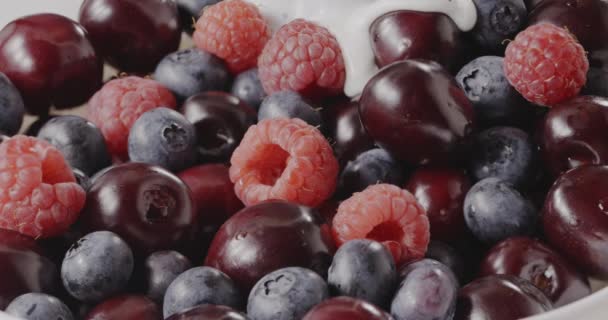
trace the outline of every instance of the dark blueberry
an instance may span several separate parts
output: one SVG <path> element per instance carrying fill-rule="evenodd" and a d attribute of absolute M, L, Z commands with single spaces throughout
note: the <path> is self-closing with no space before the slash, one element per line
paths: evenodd
<path fill-rule="evenodd" d="M 491 244 L 498 242 L 512 236 L 521 235 L 529 235 L 533 233 L 535 229 L 538 216 L 533 204 L 523 196 L 509 184 L 496 178 L 487 178 L 480 181 L 471 188 L 465 198 L 464 210 L 465 218 L 468 227 L 479 240 Z"/>
<path fill-rule="evenodd" d="M 591 67 L 587 74 L 587 81 L 584 88 L 582 90 L 582 94 L 589 95 L 593 95 L 597 96 L 608 97 L 608 71 L 603 68 Z"/>
<path fill-rule="evenodd" d="M 304 99 L 300 94 L 292 91 L 280 91 L 269 96 L 264 99 L 261 104 L 258 113 L 258 121 L 271 118 L 298 118 L 313 126 L 321 126 L 321 117 L 320 112 L 307 102 Z"/>
<path fill-rule="evenodd" d="M 461 88 L 462 88 L 473 105 L 477 122 L 479 126 L 486 127 L 496 125 L 509 125 L 518 123 L 526 116 L 527 104 L 525 100 L 509 83 L 504 73 L 503 66 L 504 58 L 496 56 L 482 56 L 471 61 L 460 70 L 456 76 L 456 80 Z"/>
<path fill-rule="evenodd" d="M 28 136 L 37 136 L 40 129 L 50 120 L 58 116 L 54 115 L 48 115 L 46 116 L 41 116 L 33 122 L 25 129 L 24 134 Z"/>
<path fill-rule="evenodd" d="M 223 61 L 212 54 L 193 48 L 172 53 L 163 58 L 158 65 L 154 73 L 154 78 L 174 93 L 177 98 L 182 101 L 198 93 L 208 91 L 224 91 L 229 87 L 230 81 L 230 74 Z"/>
<path fill-rule="evenodd" d="M 472 145 L 472 152 L 469 161 L 469 169 L 471 174 L 475 180 L 480 180 L 491 177 L 497 178 L 514 186 L 520 186 L 529 180 L 533 173 L 535 166 L 535 146 L 528 134 L 519 129 L 510 127 L 496 127 L 483 131 L 474 137 Z"/>
<path fill-rule="evenodd" d="M 308 269 L 297 267 L 288 267 L 273 272 L 265 276 L 257 282 L 250 293 L 247 306 L 247 315 L 253 320 L 299 320 L 313 307 L 329 297 L 329 295 L 327 283 L 316 273 Z"/>
<path fill-rule="evenodd" d="M 77 183 L 85 190 L 88 190 L 91 184 L 91 178 L 81 171 L 82 170 L 77 169 L 73 169 L 73 173 Z"/>
<path fill-rule="evenodd" d="M 37 137 L 49 142 L 62 152 L 66 160 L 72 167 L 80 170 L 87 175 L 92 175 L 102 169 L 111 165 L 111 158 L 108 152 L 104 138 L 100 130 L 93 124 L 82 117 L 71 115 L 58 116 L 49 120 L 42 126 L 38 132 Z"/>
<path fill-rule="evenodd" d="M 426 258 L 435 260 L 449 267 L 456 276 L 460 281 L 462 283 L 464 283 L 468 272 L 467 268 L 467 264 L 464 259 L 462 255 L 450 246 L 444 243 L 439 241 L 431 240 L 428 246 L 427 251 L 425 256 Z"/>
<path fill-rule="evenodd" d="M 64 286 L 73 297 L 82 301 L 92 302 L 99 301 L 123 290 L 130 279 L 134 264 L 134 259 L 132 251 L 126 243 L 114 233 L 107 231 L 100 231 L 91 233 L 80 239 L 68 250 L 62 264 L 61 275 Z"/>
<path fill-rule="evenodd" d="M 398 278 L 395 264 L 391 254 L 383 245 L 377 242 L 365 239 L 349 241 L 340 247 L 337 251 L 328 272 L 328 282 L 332 291 L 335 295 L 349 296 L 365 300 L 380 306 L 387 306 L 394 292 Z"/>
<path fill-rule="evenodd" d="M 241 297 L 239 291 L 232 280 L 225 274 L 216 269 L 208 267 L 195 267 L 183 273 L 176 278 L 167 289 L 164 297 L 163 308 L 164 317 L 167 318 L 174 314 L 199 305 L 208 304 L 224 305 L 238 309 L 241 307 Z"/>
<path fill-rule="evenodd" d="M 164 295 L 171 282 L 181 274 L 192 267 L 191 261 L 180 253 L 175 251 L 159 251 L 148 256 L 144 263 L 146 287 L 147 286 L 146 295 L 156 302 L 162 304 Z"/>
<path fill-rule="evenodd" d="M 73 320 L 74 318 L 70 310 L 65 304 L 55 297 L 41 293 L 28 293 L 17 297 L 9 304 L 5 311 L 9 314 L 18 317 L 29 320 Z"/>
<path fill-rule="evenodd" d="M 472 31 L 473 39 L 483 48 L 489 51 L 498 52 L 506 46 L 505 40 L 512 39 L 522 28 L 526 26 L 527 15 L 528 13 L 525 4 L 523 0 L 474 0 L 477 10 L 477 21 L 476 25 Z"/>
<path fill-rule="evenodd" d="M 231 91 L 232 94 L 255 109 L 258 110 L 266 95 L 265 91 L 259 78 L 258 68 L 254 68 L 240 73 L 234 80 Z"/>
<path fill-rule="evenodd" d="M 5 74 L 0 72 L 0 131 L 7 135 L 13 135 L 17 133 L 21 127 L 24 118 L 25 108 L 23 100 L 19 92 Z"/>
<path fill-rule="evenodd" d="M 182 29 L 187 32 L 191 34 L 194 30 L 194 24 L 196 20 L 198 20 L 202 13 L 202 10 L 206 7 L 217 3 L 222 0 L 176 0 L 178 8 L 180 21 Z"/>
<path fill-rule="evenodd" d="M 142 162 L 163 167 L 171 171 L 179 171 L 191 167 L 196 161 L 196 154 L 197 142 L 196 131 L 193 124 L 186 120 L 183 115 L 171 109 L 161 107 L 149 111 L 143 114 L 133 125 L 129 133 L 128 144 L 129 157 L 132 162 Z"/>
<path fill-rule="evenodd" d="M 401 185 L 404 179 L 404 171 L 401 165 L 388 152 L 383 149 L 373 149 L 364 152 L 359 155 L 353 160 L 349 161 L 339 177 L 338 187 L 338 191 L 341 197 L 349 197 L 352 193 L 361 191 L 371 185 L 379 183 L 387 183 L 397 185 Z"/>
<path fill-rule="evenodd" d="M 450 268 L 434 260 L 429 259 L 426 259 L 407 265 L 401 272 L 402 281 L 392 302 L 390 310 L 393 317 L 397 320 L 409 320 L 413 319 L 422 320 L 451 320 L 454 314 L 459 286 L 457 278 L 450 269 Z"/>

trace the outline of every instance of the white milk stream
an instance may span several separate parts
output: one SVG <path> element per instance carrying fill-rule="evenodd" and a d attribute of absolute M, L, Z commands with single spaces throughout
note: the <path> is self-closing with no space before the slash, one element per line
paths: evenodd
<path fill-rule="evenodd" d="M 302 18 L 327 28 L 336 38 L 341 48 L 344 58 L 346 73 L 345 93 L 351 97 L 359 95 L 368 81 L 378 72 L 372 47 L 372 41 L 369 29 L 373 22 L 382 15 L 393 11 L 406 10 L 443 13 L 451 18 L 461 31 L 468 31 L 474 27 L 477 17 L 476 9 L 472 0 L 245 0 L 258 6 L 262 14 L 269 23 L 274 32 L 283 25 L 295 19 Z"/>

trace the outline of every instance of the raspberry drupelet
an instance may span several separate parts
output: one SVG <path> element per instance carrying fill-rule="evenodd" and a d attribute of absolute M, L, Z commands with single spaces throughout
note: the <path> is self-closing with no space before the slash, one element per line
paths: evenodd
<path fill-rule="evenodd" d="M 231 159 L 230 177 L 235 186 L 235 193 L 247 206 L 271 199 L 284 200 L 313 207 L 322 203 L 332 195 L 335 189 L 337 176 L 339 168 L 331 147 L 319 130 L 298 119 L 275 118 L 263 120 L 259 123 L 249 128 L 239 146 L 234 152 Z"/>

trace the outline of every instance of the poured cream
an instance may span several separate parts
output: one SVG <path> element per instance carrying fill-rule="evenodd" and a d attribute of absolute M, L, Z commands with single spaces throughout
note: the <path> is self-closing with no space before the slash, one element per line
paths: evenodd
<path fill-rule="evenodd" d="M 406 10 L 443 13 L 451 18 L 461 31 L 468 31 L 474 27 L 477 17 L 475 5 L 472 0 L 245 0 L 256 5 L 275 31 L 283 25 L 295 19 L 302 18 L 316 23 L 328 29 L 336 38 L 342 50 L 346 71 L 345 93 L 351 97 L 359 95 L 368 81 L 378 72 L 372 47 L 372 41 L 369 29 L 373 22 L 382 15 L 393 11 Z"/>

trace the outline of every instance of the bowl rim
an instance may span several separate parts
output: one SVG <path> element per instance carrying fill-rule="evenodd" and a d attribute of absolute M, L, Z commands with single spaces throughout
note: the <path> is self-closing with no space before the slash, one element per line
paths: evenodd
<path fill-rule="evenodd" d="M 608 309 L 608 287 L 607 287 L 593 293 L 586 297 L 569 304 L 545 313 L 523 319 L 521 320 L 570 320 L 580 318 L 583 320 L 603 320 L 607 319 Z"/>

